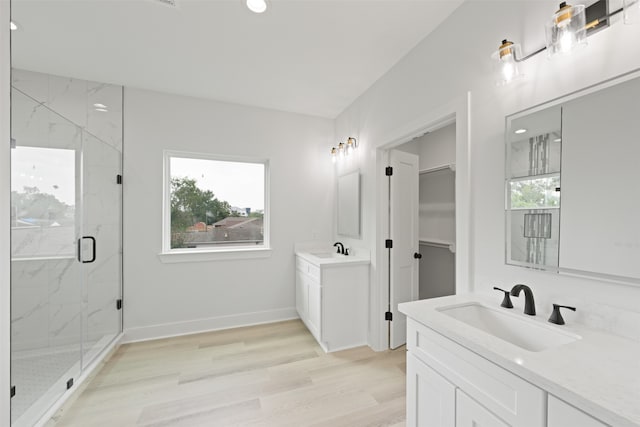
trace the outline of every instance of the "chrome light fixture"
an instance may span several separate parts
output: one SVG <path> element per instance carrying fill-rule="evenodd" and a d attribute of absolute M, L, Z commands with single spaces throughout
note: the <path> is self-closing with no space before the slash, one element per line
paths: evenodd
<path fill-rule="evenodd" d="M 562 2 L 557 10 L 545 26 L 547 45 L 523 57 L 519 45 L 504 39 L 498 49 L 491 56 L 494 66 L 495 80 L 497 85 L 507 84 L 523 76 L 518 64 L 546 50 L 550 58 L 560 54 L 568 54 L 577 47 L 587 45 L 586 37 L 596 31 L 605 28 L 610 25 L 612 17 L 624 11 L 625 23 L 640 22 L 640 0 L 624 0 L 624 6 L 610 13 L 608 0 L 599 0 L 588 7 L 581 5 L 572 6 Z"/>
<path fill-rule="evenodd" d="M 563 1 L 559 7 L 558 11 L 554 14 L 546 26 L 546 49 L 550 57 L 559 54 L 568 54 L 578 46 L 587 44 L 586 7 L 583 5 L 572 6 Z"/>

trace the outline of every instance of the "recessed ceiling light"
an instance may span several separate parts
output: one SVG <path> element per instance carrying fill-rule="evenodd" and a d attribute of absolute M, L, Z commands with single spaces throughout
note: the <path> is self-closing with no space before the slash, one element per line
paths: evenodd
<path fill-rule="evenodd" d="M 95 108 L 96 111 L 103 112 L 107 112 L 109 111 L 105 108 Z"/>
<path fill-rule="evenodd" d="M 18 28 L 17 24 L 15 22 L 11 21 L 10 24 L 10 29 L 13 31 L 17 30 Z"/>
<path fill-rule="evenodd" d="M 106 109 L 107 107 L 106 105 L 99 103 L 94 103 L 93 106 L 97 108 L 99 108 Z"/>
<path fill-rule="evenodd" d="M 264 0 L 246 0 L 246 5 L 248 9 L 255 13 L 262 13 L 266 11 L 267 7 L 266 1 Z"/>
<path fill-rule="evenodd" d="M 527 132 L 527 129 L 521 128 L 516 130 L 513 132 L 516 134 L 522 134 Z"/>

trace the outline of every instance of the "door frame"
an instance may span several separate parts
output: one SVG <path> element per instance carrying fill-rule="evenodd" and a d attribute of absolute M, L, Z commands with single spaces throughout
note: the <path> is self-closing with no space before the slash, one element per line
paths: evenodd
<path fill-rule="evenodd" d="M 385 240 L 389 235 L 389 199 L 388 178 L 383 171 L 389 163 L 389 151 L 424 134 L 454 123 L 456 128 L 456 177 L 455 190 L 456 248 L 455 259 L 456 295 L 473 291 L 472 273 L 473 268 L 471 255 L 472 237 L 470 175 L 470 115 L 471 93 L 467 92 L 462 96 L 457 98 L 435 110 L 421 116 L 402 127 L 396 129 L 380 140 L 384 142 L 376 149 L 376 238 L 375 245 L 376 267 L 372 282 L 371 308 L 373 315 L 369 317 L 373 322 L 371 326 L 370 345 L 374 350 L 381 351 L 389 349 L 389 327 L 384 315 L 389 305 L 388 282 L 389 278 L 388 251 L 385 247 Z"/>

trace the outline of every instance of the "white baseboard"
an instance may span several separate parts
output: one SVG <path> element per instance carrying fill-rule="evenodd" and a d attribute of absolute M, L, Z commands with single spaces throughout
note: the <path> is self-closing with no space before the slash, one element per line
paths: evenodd
<path fill-rule="evenodd" d="M 299 318 L 297 311 L 293 308 L 281 309 L 239 314 L 178 322 L 139 327 L 125 328 L 123 343 L 128 343 L 158 339 L 233 328 L 289 320 Z"/>

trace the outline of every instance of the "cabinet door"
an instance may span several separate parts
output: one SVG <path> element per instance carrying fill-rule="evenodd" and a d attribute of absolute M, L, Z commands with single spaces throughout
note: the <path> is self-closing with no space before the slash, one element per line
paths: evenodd
<path fill-rule="evenodd" d="M 450 383 L 425 364 L 408 352 L 407 357 L 407 427 L 414 427 L 434 426 L 441 427 L 455 427 L 455 386 Z"/>
<path fill-rule="evenodd" d="M 308 303 L 308 296 L 307 285 L 304 279 L 304 276 L 302 272 L 296 269 L 296 308 L 299 315 L 302 320 L 305 321 L 307 316 L 307 311 L 306 307 Z"/>
<path fill-rule="evenodd" d="M 508 427 L 510 426 L 501 420 L 487 409 L 479 404 L 459 389 L 456 392 L 456 427 Z"/>
<path fill-rule="evenodd" d="M 606 425 L 587 414 L 561 400 L 558 399 L 551 395 L 549 395 L 548 404 L 548 427 L 565 427 L 569 426 L 592 427 L 606 427 Z"/>
<path fill-rule="evenodd" d="M 320 283 L 307 277 L 306 280 L 308 284 L 308 326 L 310 330 L 319 341 L 322 341 L 321 314 L 322 294 L 322 290 Z"/>

